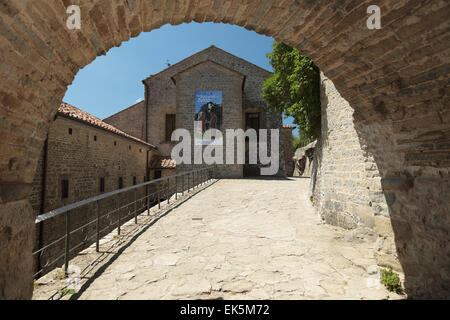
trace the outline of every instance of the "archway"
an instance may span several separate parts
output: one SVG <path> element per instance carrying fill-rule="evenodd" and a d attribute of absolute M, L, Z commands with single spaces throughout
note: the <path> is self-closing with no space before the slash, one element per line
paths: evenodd
<path fill-rule="evenodd" d="M 395 234 L 409 234 L 401 243 L 404 247 L 403 268 L 416 280 L 429 279 L 429 289 L 436 283 L 448 283 L 448 241 L 448 217 L 445 206 L 449 188 L 449 112 L 445 105 L 449 95 L 448 84 L 449 22 L 450 6 L 447 1 L 381 1 L 382 25 L 381 30 L 368 30 L 366 25 L 368 1 L 311 1 L 305 0 L 281 1 L 168 1 L 122 0 L 113 2 L 78 0 L 44 0 L 37 2 L 5 2 L 1 4 L 0 36 L 2 40 L 1 61 L 0 107 L 1 157 L 0 221 L 1 235 L 0 296 L 6 298 L 29 298 L 32 291 L 31 274 L 31 257 L 33 218 L 27 198 L 39 155 L 50 123 L 65 92 L 78 70 L 109 50 L 143 31 L 149 31 L 168 23 L 213 21 L 235 24 L 275 38 L 299 49 L 313 59 L 327 77 L 332 80 L 341 94 L 355 110 L 355 120 L 360 138 L 378 166 L 384 191 L 394 193 L 396 200 L 389 206 Z M 68 30 L 66 8 L 72 4 L 81 6 L 81 30 Z"/>

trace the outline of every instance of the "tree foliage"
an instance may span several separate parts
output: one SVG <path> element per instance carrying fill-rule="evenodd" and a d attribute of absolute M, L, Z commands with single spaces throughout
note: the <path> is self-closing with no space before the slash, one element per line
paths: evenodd
<path fill-rule="evenodd" d="M 290 116 L 294 118 L 294 123 L 299 126 L 299 130 L 304 134 L 306 139 L 313 140 L 320 135 L 321 116 L 320 99 L 320 75 L 319 70 L 312 60 L 302 54 L 296 49 L 288 46 L 281 42 L 274 41 L 272 53 L 267 54 L 274 71 L 273 75 L 266 79 L 263 86 L 263 99 L 267 102 L 269 106 L 280 112 L 284 112 L 285 116 Z"/>

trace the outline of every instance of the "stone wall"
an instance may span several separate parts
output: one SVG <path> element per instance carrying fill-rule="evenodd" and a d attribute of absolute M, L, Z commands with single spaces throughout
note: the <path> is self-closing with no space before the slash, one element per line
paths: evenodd
<path fill-rule="evenodd" d="M 380 177 L 374 161 L 369 159 L 362 149 L 353 122 L 353 110 L 345 99 L 341 97 L 331 81 L 322 74 L 321 78 L 322 132 L 320 140 L 320 145 L 314 156 L 319 165 L 317 169 L 317 179 L 314 183 L 315 188 L 313 193 L 314 203 L 323 219 L 328 223 L 350 229 L 365 227 L 374 228 L 374 209 L 387 211 L 387 205 L 382 197 L 374 199 L 373 194 L 381 192 Z"/>
<path fill-rule="evenodd" d="M 387 164 L 395 159 L 390 159 L 380 150 L 374 148 L 374 141 L 384 140 L 387 144 L 392 143 L 392 135 L 388 140 L 385 136 L 393 133 L 384 131 L 385 127 L 379 123 L 370 126 L 355 119 L 354 109 L 350 105 L 339 93 L 332 82 L 322 74 L 321 79 L 322 125 L 322 135 L 316 146 L 311 184 L 313 203 L 321 217 L 328 223 L 353 230 L 353 240 L 362 241 L 375 241 L 375 253 L 379 266 L 391 265 L 405 277 L 404 285 L 408 294 L 413 297 L 449 297 L 450 291 L 449 262 L 450 239 L 448 233 L 449 222 L 448 207 L 440 200 L 449 195 L 448 169 L 410 167 L 406 161 L 401 171 L 396 174 L 385 170 Z"/>
<path fill-rule="evenodd" d="M 271 73 L 244 60 L 213 46 L 199 52 L 144 80 L 146 88 L 146 102 L 148 106 L 148 141 L 157 146 L 162 154 L 170 157 L 171 149 L 176 143 L 165 141 L 165 114 L 176 114 L 176 128 L 185 128 L 192 132 L 194 123 L 194 91 L 222 90 L 224 102 L 233 105 L 224 106 L 223 112 L 225 121 L 223 129 L 244 128 L 245 112 L 261 112 L 261 128 L 274 129 L 280 128 L 282 123 L 281 115 L 267 106 L 261 95 L 263 82 Z M 179 86 L 180 75 L 198 68 L 204 64 L 215 65 L 216 67 L 191 78 L 188 87 L 183 87 L 182 92 Z M 243 165 L 222 165 L 220 171 L 223 177 L 242 177 Z M 284 176 L 285 157 L 284 152 L 284 144 L 280 142 L 280 171 L 278 175 Z M 242 78 L 238 84 L 229 73 L 240 74 Z M 223 70 L 228 76 L 223 76 L 223 72 L 218 75 L 217 69 Z M 178 166 L 178 170 L 186 170 L 182 166 Z M 280 131 L 280 140 L 282 136 Z"/>
<path fill-rule="evenodd" d="M 145 134 L 146 127 L 145 118 L 145 101 L 141 101 L 109 117 L 104 119 L 103 121 L 114 126 L 127 133 L 133 136 L 144 140 L 146 139 Z"/>
<path fill-rule="evenodd" d="M 89 198 L 99 194 L 119 189 L 119 177 L 123 178 L 123 187 L 133 185 L 135 176 L 137 184 L 142 183 L 146 177 L 146 167 L 148 145 L 144 144 L 63 116 L 57 116 L 49 131 L 47 149 L 42 150 L 29 199 L 35 216 L 69 204 Z M 65 232 L 65 216 L 61 215 L 37 225 L 34 251 L 63 236 Z M 44 251 L 40 262 L 35 258 L 35 271 L 39 262 L 45 273 L 56 267 L 61 265 L 63 260 L 56 258 L 64 253 L 64 241 L 60 241 L 58 244 Z M 79 242 L 85 242 L 71 253 L 72 256 L 95 241 L 95 223 L 91 225 L 71 235 L 71 247 L 75 247 Z M 71 230 L 75 229 L 86 223 L 95 219 L 95 205 L 90 205 L 71 211 Z M 100 230 L 104 229 L 101 235 L 105 235 L 117 226 L 118 216 L 117 212 L 100 219 Z M 99 211 L 102 216 L 117 207 L 117 198 L 101 200 L 99 204 Z M 121 207 L 134 200 L 134 192 L 120 195 Z M 68 198 L 62 199 L 62 180 L 68 180 L 69 184 Z M 131 218 L 125 219 L 126 215 L 132 211 L 131 206 L 121 210 L 122 224 Z M 46 186 L 44 203 L 42 203 L 42 189 L 44 176 Z M 104 178 L 105 184 L 105 191 L 100 193 L 100 178 Z M 146 193 L 142 187 L 137 193 L 137 197 L 141 197 Z M 47 158 L 47 167 L 44 175 L 44 151 Z M 44 267 L 48 263 L 56 260 L 54 264 Z M 156 151 L 149 151 L 149 158 Z M 87 235 L 92 238 L 84 240 Z M 70 127 L 72 134 L 68 134 Z"/>
<path fill-rule="evenodd" d="M 228 178 L 235 178 L 243 176 L 243 165 L 225 165 L 226 160 L 226 156 L 231 149 L 226 143 L 227 137 L 225 129 L 243 129 L 244 125 L 242 116 L 243 112 L 242 107 L 242 85 L 244 76 L 234 71 L 225 68 L 213 62 L 204 62 L 186 71 L 175 76 L 176 84 L 177 107 L 176 112 L 176 127 L 188 130 L 193 138 L 194 134 L 195 96 L 195 91 L 212 91 L 217 90 L 222 91 L 222 118 L 221 130 L 223 134 L 223 160 L 224 165 L 218 165 L 218 173 L 221 177 Z M 191 162 L 195 168 L 194 159 L 194 142 L 192 138 L 192 153 Z M 233 150 L 236 160 L 237 145 L 235 142 Z M 202 150 L 207 147 L 203 145 Z"/>
<path fill-rule="evenodd" d="M 292 131 L 294 128 L 292 127 L 283 127 L 280 131 L 280 146 L 282 146 L 283 154 L 283 162 L 284 168 L 282 169 L 284 172 L 286 176 L 293 176 L 294 170 L 294 164 L 293 155 L 294 157 L 293 146 Z"/>

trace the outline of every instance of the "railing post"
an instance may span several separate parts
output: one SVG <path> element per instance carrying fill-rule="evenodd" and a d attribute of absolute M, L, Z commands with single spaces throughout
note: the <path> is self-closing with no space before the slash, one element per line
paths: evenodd
<path fill-rule="evenodd" d="M 167 182 L 167 204 L 171 203 L 170 202 L 170 177 L 168 177 Z"/>
<path fill-rule="evenodd" d="M 99 219 L 99 208 L 98 201 L 95 202 L 96 210 L 96 252 L 99 252 L 99 246 L 100 236 Z"/>
<path fill-rule="evenodd" d="M 70 255 L 70 248 L 69 250 L 70 242 L 70 210 L 66 212 L 66 230 L 65 249 L 65 269 L 64 271 L 66 276 L 68 275 L 68 271 Z"/>
<path fill-rule="evenodd" d="M 175 179 L 175 200 L 177 200 L 178 188 L 178 176 L 176 176 Z"/>
<path fill-rule="evenodd" d="M 120 224 L 121 220 L 120 213 L 120 194 L 118 194 L 117 203 L 118 201 L 118 228 L 117 230 L 119 236 L 120 234 Z"/>
<path fill-rule="evenodd" d="M 137 224 L 137 193 L 136 195 L 137 191 L 137 188 L 135 188 L 134 191 L 134 214 L 135 224 Z"/>
<path fill-rule="evenodd" d="M 158 205 L 158 209 L 160 209 L 160 185 L 159 187 L 160 181 L 158 181 L 157 184 L 157 189 Z"/>
<path fill-rule="evenodd" d="M 146 188 L 146 202 L 147 214 L 149 217 L 150 213 L 150 202 L 149 195 L 150 187 L 147 183 Z"/>

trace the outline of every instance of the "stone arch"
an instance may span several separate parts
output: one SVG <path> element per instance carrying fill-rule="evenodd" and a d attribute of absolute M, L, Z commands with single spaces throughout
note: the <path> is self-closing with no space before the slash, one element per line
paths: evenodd
<path fill-rule="evenodd" d="M 368 30 L 366 26 L 367 10 L 372 1 L 336 0 L 202 0 L 167 1 L 163 0 L 43 0 L 39 1 L 3 1 L 0 5 L 0 75 L 2 80 L 0 84 L 0 174 L 0 253 L 2 260 L 0 267 L 0 298 L 29 298 L 32 292 L 31 263 L 32 232 L 34 219 L 27 199 L 39 155 L 50 123 L 67 88 L 79 70 L 110 49 L 145 31 L 150 31 L 168 23 L 175 25 L 185 22 L 220 22 L 234 24 L 274 38 L 300 50 L 311 57 L 354 109 L 359 134 L 367 150 L 375 159 L 382 177 L 393 177 L 386 187 L 404 190 L 400 198 L 413 212 L 405 212 L 401 207 L 393 211 L 403 216 L 399 220 L 407 220 L 408 228 L 414 229 L 421 223 L 437 230 L 448 240 L 448 220 L 443 213 L 443 203 L 449 195 L 449 110 L 445 103 L 449 99 L 448 83 L 449 25 L 450 5 L 448 1 L 386 0 L 379 1 L 382 15 L 382 30 Z M 448 243 L 435 240 L 425 227 L 414 235 L 433 239 L 426 247 L 431 249 L 430 263 L 446 252 L 448 261 Z M 81 30 L 67 30 L 66 25 L 66 9 L 71 3 L 81 7 Z M 434 281 L 449 281 L 448 271 L 439 269 L 441 264 L 433 263 L 429 270 Z M 437 213 L 421 222 L 421 211 L 425 209 L 421 201 L 425 201 Z M 427 191 L 428 199 L 413 197 L 429 187 L 438 194 Z M 412 274 L 424 271 L 410 266 Z M 415 183 L 414 192 L 408 187 L 411 180 Z"/>

